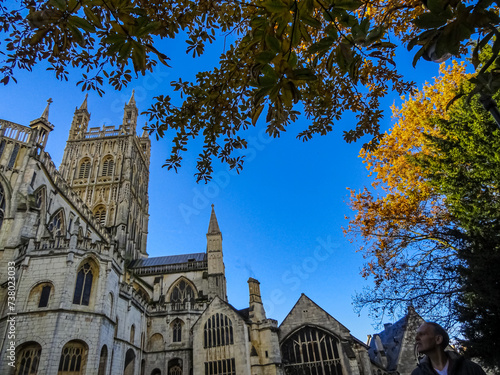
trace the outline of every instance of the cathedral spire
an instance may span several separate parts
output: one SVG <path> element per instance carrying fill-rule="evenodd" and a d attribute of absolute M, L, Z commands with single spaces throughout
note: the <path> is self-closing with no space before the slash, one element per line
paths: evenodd
<path fill-rule="evenodd" d="M 212 209 L 211 214 L 208 231 L 207 234 L 218 234 L 221 232 L 220 231 L 216 216 L 214 209 L 214 205 L 212 203 Z"/>
<path fill-rule="evenodd" d="M 87 104 L 88 93 L 87 93 L 84 100 L 79 109 L 81 110 L 85 110 L 88 111 Z"/>
<path fill-rule="evenodd" d="M 53 102 L 52 98 L 49 98 L 47 101 L 47 105 L 41 117 L 42 118 L 48 121 L 49 111 L 50 104 Z"/>
<path fill-rule="evenodd" d="M 128 105 L 136 105 L 135 98 L 135 89 L 133 89 L 132 94 L 129 100 Z"/>

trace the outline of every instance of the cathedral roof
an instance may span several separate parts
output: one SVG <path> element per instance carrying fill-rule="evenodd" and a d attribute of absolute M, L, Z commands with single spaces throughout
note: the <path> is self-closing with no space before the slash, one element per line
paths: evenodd
<path fill-rule="evenodd" d="M 158 257 L 154 257 L 142 259 L 137 259 L 132 261 L 129 266 L 131 268 L 138 268 L 147 267 L 160 266 L 174 264 L 179 264 L 186 263 L 194 261 L 202 261 L 206 260 L 206 253 L 205 252 L 201 253 L 183 254 L 177 255 Z"/>

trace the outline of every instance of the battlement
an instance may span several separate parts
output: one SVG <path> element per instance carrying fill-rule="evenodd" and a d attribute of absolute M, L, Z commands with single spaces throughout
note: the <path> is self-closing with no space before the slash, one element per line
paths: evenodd
<path fill-rule="evenodd" d="M 120 127 L 116 128 L 113 126 L 103 126 L 102 129 L 99 127 L 93 127 L 89 129 L 89 131 L 84 134 L 84 139 L 102 138 L 107 137 L 112 137 L 121 135 L 125 134 L 120 131 Z"/>

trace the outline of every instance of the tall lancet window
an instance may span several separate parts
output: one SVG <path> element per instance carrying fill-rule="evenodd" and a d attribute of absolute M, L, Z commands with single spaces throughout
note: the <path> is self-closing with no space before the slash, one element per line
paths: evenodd
<path fill-rule="evenodd" d="M 95 209 L 94 214 L 94 215 L 97 221 L 100 225 L 105 226 L 106 222 L 106 210 L 104 206 L 99 206 Z"/>
<path fill-rule="evenodd" d="M 207 321 L 204 326 L 204 348 L 218 347 L 221 346 L 231 345 L 234 343 L 233 336 L 233 327 L 231 319 L 225 315 L 220 313 L 216 313 L 210 317 Z"/>
<path fill-rule="evenodd" d="M 91 163 L 89 158 L 85 158 L 80 164 L 79 172 L 78 174 L 78 178 L 88 178 L 90 173 L 90 167 Z"/>
<path fill-rule="evenodd" d="M 73 304 L 84 305 L 88 306 L 90 302 L 93 278 L 93 271 L 91 265 L 87 261 L 79 270 L 77 276 L 75 289 L 74 294 Z"/>
<path fill-rule="evenodd" d="M 108 155 L 104 159 L 102 167 L 102 176 L 112 176 L 113 174 L 114 166 L 114 162 L 113 157 Z"/>

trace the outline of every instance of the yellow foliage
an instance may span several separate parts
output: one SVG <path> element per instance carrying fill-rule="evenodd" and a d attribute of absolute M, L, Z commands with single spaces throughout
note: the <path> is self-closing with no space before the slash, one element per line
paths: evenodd
<path fill-rule="evenodd" d="M 360 248 L 368 262 L 363 271 L 363 276 L 374 275 L 376 282 L 393 277 L 404 266 L 399 264 L 398 255 L 411 250 L 411 245 L 419 241 L 444 241 L 439 235 L 439 228 L 449 222 L 449 216 L 441 203 L 441 199 L 426 182 L 425 172 L 409 160 L 410 155 L 426 154 L 431 152 L 427 146 L 425 135 L 439 136 L 439 132 L 429 120 L 434 117 L 447 118 L 446 107 L 468 77 L 465 65 L 454 62 L 450 66 L 440 65 L 440 76 L 409 98 L 401 97 L 404 101 L 400 108 L 393 106 L 392 110 L 395 123 L 392 129 L 384 134 L 378 148 L 372 151 L 361 150 L 360 155 L 369 173 L 373 178 L 372 189 L 365 188 L 357 193 L 350 188 L 350 206 L 356 213 L 349 223 L 346 233 L 364 240 L 368 244 Z"/>

